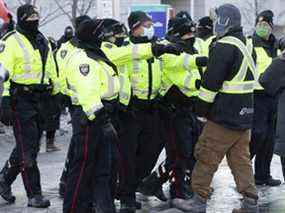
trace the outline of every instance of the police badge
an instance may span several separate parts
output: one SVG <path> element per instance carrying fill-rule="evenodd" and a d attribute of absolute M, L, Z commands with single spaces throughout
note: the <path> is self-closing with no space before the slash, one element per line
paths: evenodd
<path fill-rule="evenodd" d="M 80 72 L 83 76 L 87 76 L 90 70 L 90 68 L 89 64 L 81 64 L 79 67 Z"/>
<path fill-rule="evenodd" d="M 64 59 L 67 54 L 67 50 L 62 50 L 60 53 L 62 59 Z"/>

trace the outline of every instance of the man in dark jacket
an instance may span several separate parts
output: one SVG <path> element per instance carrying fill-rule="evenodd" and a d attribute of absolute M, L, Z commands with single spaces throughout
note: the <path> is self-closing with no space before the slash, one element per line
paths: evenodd
<path fill-rule="evenodd" d="M 255 86 L 254 95 L 254 110 L 252 134 L 250 149 L 251 158 L 255 157 L 255 161 L 254 165 L 255 169 L 255 181 L 257 185 L 261 185 L 276 186 L 281 184 L 280 180 L 273 179 L 270 174 L 270 165 L 272 160 L 274 143 L 275 128 L 277 104 L 276 98 L 270 96 L 265 92 L 263 87 L 258 82 Z M 256 29 L 254 34 L 252 37 L 253 45 L 257 55 L 257 71 L 258 75 L 261 75 L 271 63 L 273 58 L 277 57 L 278 47 L 278 41 L 272 33 L 273 27 L 273 11 L 267 10 L 259 14 L 256 21 Z"/>
<path fill-rule="evenodd" d="M 285 136 L 284 132 L 285 126 L 285 115 L 284 111 L 285 107 L 285 92 L 284 94 L 285 82 L 284 68 L 285 64 L 285 52 L 283 52 L 281 56 L 273 60 L 271 64 L 260 77 L 259 81 L 265 90 L 265 91 L 269 96 L 277 98 L 278 100 L 277 120 L 276 127 L 276 135 L 275 139 L 274 154 L 281 156 L 282 169 L 284 178 L 285 180 Z"/>
<path fill-rule="evenodd" d="M 248 149 L 250 140 L 250 132 L 253 114 L 253 88 L 255 81 L 254 77 L 255 73 L 254 52 L 251 43 L 246 41 L 246 39 L 242 32 L 240 11 L 234 6 L 230 4 L 224 4 L 214 11 L 215 31 L 218 40 L 212 45 L 210 50 L 208 67 L 202 80 L 199 97 L 199 101 L 196 110 L 199 115 L 207 118 L 207 122 L 195 148 L 195 156 L 197 161 L 192 174 L 192 186 L 194 193 L 193 199 L 188 201 L 178 200 L 175 202 L 180 203 L 181 210 L 192 212 L 206 212 L 206 205 L 212 191 L 210 186 L 213 177 L 224 157 L 226 156 L 237 186 L 237 190 L 242 194 L 243 200 L 241 209 L 236 212 L 242 212 L 247 211 L 254 212 L 258 209 L 257 202 L 258 196 L 254 181 L 253 172 Z"/>

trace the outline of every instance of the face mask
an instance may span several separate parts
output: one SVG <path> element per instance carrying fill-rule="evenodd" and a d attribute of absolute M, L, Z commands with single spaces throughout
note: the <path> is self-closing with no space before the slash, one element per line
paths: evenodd
<path fill-rule="evenodd" d="M 213 35 L 213 31 L 209 29 L 205 28 L 201 28 L 203 29 L 199 29 L 197 32 L 197 36 L 200 38 L 204 38 L 203 39 L 208 37 L 212 35 Z"/>
<path fill-rule="evenodd" d="M 37 32 L 38 30 L 39 25 L 39 21 L 37 20 L 33 21 L 25 21 L 20 24 L 20 27 L 29 32 Z"/>
<path fill-rule="evenodd" d="M 144 27 L 144 32 L 142 36 L 145 37 L 146 37 L 150 40 L 152 40 L 152 39 L 154 36 L 154 27 L 152 26 L 149 28 Z"/>
<path fill-rule="evenodd" d="M 265 22 L 261 22 L 263 23 L 258 23 L 256 27 L 256 34 L 260 37 L 264 39 L 268 39 L 272 32 L 272 30 L 271 26 L 267 23 Z"/>

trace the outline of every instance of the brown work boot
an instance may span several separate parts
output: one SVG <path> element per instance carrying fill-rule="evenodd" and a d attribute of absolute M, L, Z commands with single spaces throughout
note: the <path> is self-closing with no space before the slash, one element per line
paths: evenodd
<path fill-rule="evenodd" d="M 51 152 L 60 151 L 60 147 L 59 149 L 56 145 L 55 147 L 54 140 L 55 139 L 47 139 L 46 142 L 46 152 Z"/>
<path fill-rule="evenodd" d="M 241 207 L 240 209 L 235 209 L 231 212 L 236 213 L 259 213 L 259 209 L 257 200 L 253 198 L 248 197 L 244 197 L 242 200 Z"/>

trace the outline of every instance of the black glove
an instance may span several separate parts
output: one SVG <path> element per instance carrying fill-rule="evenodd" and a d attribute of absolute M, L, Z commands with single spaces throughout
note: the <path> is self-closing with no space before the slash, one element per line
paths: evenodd
<path fill-rule="evenodd" d="M 62 110 L 66 108 L 64 107 L 69 107 L 71 104 L 71 98 L 68 96 L 60 93 L 56 95 L 55 96 L 55 100 L 58 105 L 59 105 L 61 111 Z"/>
<path fill-rule="evenodd" d="M 199 67 L 206 67 L 208 63 L 208 57 L 204 56 L 199 56 L 201 57 L 197 57 L 196 60 L 196 65 Z"/>
<path fill-rule="evenodd" d="M 11 98 L 9 96 L 5 96 L 2 98 L 1 111 L 1 121 L 4 125 L 8 126 L 12 126 L 14 122 L 15 116 L 14 118 L 14 113 L 12 109 L 11 102 Z"/>
<path fill-rule="evenodd" d="M 183 51 L 183 50 L 180 45 L 173 44 L 169 44 L 165 45 L 163 44 L 153 43 L 152 46 L 152 50 L 153 54 L 155 57 L 159 57 L 164 54 L 168 53 L 169 54 L 180 55 Z"/>

